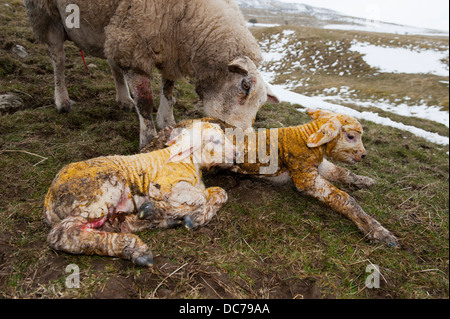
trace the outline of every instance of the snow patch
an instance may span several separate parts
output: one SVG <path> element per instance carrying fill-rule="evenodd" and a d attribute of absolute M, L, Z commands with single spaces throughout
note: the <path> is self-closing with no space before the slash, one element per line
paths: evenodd
<path fill-rule="evenodd" d="M 449 76 L 448 66 L 440 61 L 450 55 L 448 51 L 423 50 L 415 51 L 405 48 L 383 47 L 370 44 L 357 42 L 353 44 L 350 50 L 358 52 L 365 55 L 363 58 L 371 67 L 379 68 L 381 72 L 392 73 L 407 73 L 412 74 L 429 73 L 441 76 Z"/>
<path fill-rule="evenodd" d="M 421 137 L 433 143 L 446 146 L 450 144 L 449 138 L 440 135 L 436 133 L 429 132 L 413 126 L 406 125 L 378 115 L 378 113 L 370 112 L 360 112 L 351 108 L 326 102 L 316 98 L 309 97 L 293 92 L 286 90 L 282 85 L 270 85 L 272 92 L 282 101 L 294 104 L 298 104 L 306 108 L 321 109 L 331 111 L 333 112 L 346 114 L 355 118 L 369 121 L 386 126 L 395 128 L 412 133 L 417 136 Z M 299 111 L 304 111 L 304 109 L 299 109 Z"/>

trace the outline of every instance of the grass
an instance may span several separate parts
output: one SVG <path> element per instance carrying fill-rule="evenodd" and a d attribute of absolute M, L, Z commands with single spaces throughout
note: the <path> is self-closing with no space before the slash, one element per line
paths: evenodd
<path fill-rule="evenodd" d="M 222 171 L 204 175 L 207 186 L 223 186 L 229 194 L 229 201 L 208 226 L 192 233 L 183 229 L 144 231 L 138 235 L 152 248 L 155 258 L 155 268 L 142 269 L 122 260 L 92 256 L 76 256 L 53 251 L 45 243 L 49 230 L 42 222 L 42 208 L 45 195 L 55 174 L 66 164 L 103 155 L 135 153 L 138 149 L 138 120 L 136 114 L 121 111 L 115 103 L 114 85 L 107 64 L 101 60 L 87 57 L 87 62 L 97 65 L 87 74 L 76 47 L 67 45 L 68 68 L 67 75 L 72 99 L 77 102 L 70 114 L 58 115 L 53 106 L 52 70 L 44 47 L 35 43 L 28 28 L 21 1 L 0 0 L 0 75 L 0 93 L 13 92 L 23 97 L 27 108 L 13 114 L 0 114 L 0 298 L 357 298 L 449 298 L 449 203 L 449 148 L 432 144 L 409 133 L 362 121 L 365 131 L 364 140 L 369 156 L 363 163 L 349 168 L 356 173 L 375 178 L 378 182 L 371 190 L 356 190 L 344 185 L 337 185 L 352 195 L 368 213 L 374 216 L 400 239 L 401 249 L 395 249 L 367 243 L 352 223 L 315 200 L 301 195 L 289 186 L 273 186 L 262 181 Z M 298 106 L 283 103 L 279 105 L 267 105 L 262 108 L 255 123 L 259 127 L 279 127 L 309 122 L 305 114 L 297 111 Z M 203 116 L 191 80 L 177 82 L 176 119 Z M 371 264 L 379 265 L 382 274 L 381 289 L 365 289 L 366 267 Z M 81 289 L 65 288 L 66 267 L 71 264 L 79 265 Z M 336 80 L 353 82 L 363 86 L 379 88 L 383 82 L 338 77 L 334 76 Z M 19 59 L 10 52 L 10 47 L 18 42 L 31 54 L 27 59 Z M 398 84 L 399 94 L 411 94 L 407 85 Z M 328 76 L 317 75 L 317 91 Z M 438 100 L 445 95 L 439 91 L 426 93 Z M 154 87 L 157 96 L 159 92 L 159 80 L 155 76 Z M 427 76 L 416 76 L 427 83 Z"/>

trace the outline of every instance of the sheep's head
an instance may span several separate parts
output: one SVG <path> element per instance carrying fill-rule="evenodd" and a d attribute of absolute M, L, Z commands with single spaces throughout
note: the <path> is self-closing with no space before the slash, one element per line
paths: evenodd
<path fill-rule="evenodd" d="M 171 147 L 171 156 L 169 161 L 174 162 L 181 162 L 187 160 L 192 156 L 193 164 L 198 164 L 202 167 L 221 166 L 225 166 L 233 164 L 234 159 L 236 156 L 236 151 L 234 145 L 226 137 L 223 131 L 218 124 L 209 123 L 195 120 L 188 127 L 180 129 L 174 129 L 170 141 L 166 144 Z"/>
<path fill-rule="evenodd" d="M 258 111 L 266 102 L 279 103 L 278 100 L 264 81 L 259 73 L 255 64 L 250 58 L 243 56 L 235 59 L 227 65 L 227 74 L 225 78 L 204 81 L 197 86 L 197 91 L 202 99 L 205 112 L 207 116 L 217 118 L 234 126 L 244 129 L 244 130 L 252 127 Z"/>
<path fill-rule="evenodd" d="M 315 120 L 322 120 L 324 123 L 317 132 L 311 135 L 308 140 L 308 147 L 312 148 L 321 146 L 326 144 L 326 150 L 327 154 L 332 160 L 352 164 L 359 162 L 364 158 L 365 158 L 367 153 L 362 141 L 363 129 L 362 125 L 355 119 L 346 115 L 323 111 L 313 110 L 310 109 L 306 112 Z"/>

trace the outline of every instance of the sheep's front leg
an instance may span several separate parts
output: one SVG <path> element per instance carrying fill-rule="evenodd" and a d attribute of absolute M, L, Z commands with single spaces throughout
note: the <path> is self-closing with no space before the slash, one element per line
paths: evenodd
<path fill-rule="evenodd" d="M 319 174 L 318 170 L 309 169 L 302 172 L 306 172 L 300 175 L 298 171 L 290 171 L 291 176 L 298 190 L 306 194 L 314 197 L 326 204 L 334 210 L 345 216 L 351 220 L 370 241 L 381 242 L 394 247 L 398 246 L 398 240 L 391 232 L 386 229 L 377 221 L 363 210 L 351 196 L 335 187 Z"/>
<path fill-rule="evenodd" d="M 115 62 L 109 61 L 110 66 L 114 80 L 115 84 L 116 94 L 116 101 L 119 105 L 122 108 L 129 111 L 132 111 L 134 106 L 134 102 L 130 95 L 130 91 L 124 76 L 124 74 L 121 69 L 117 66 Z"/>
<path fill-rule="evenodd" d="M 173 108 L 176 102 L 174 96 L 174 88 L 175 82 L 167 79 L 163 77 L 162 80 L 162 86 L 160 98 L 160 104 L 158 109 L 157 118 L 157 124 L 160 129 L 162 129 L 168 126 L 171 126 L 176 124 L 173 113 Z"/>
<path fill-rule="evenodd" d="M 135 100 L 136 109 L 139 116 L 140 124 L 140 149 L 142 149 L 149 144 L 156 135 L 157 134 L 153 120 L 154 98 L 150 79 L 148 77 L 129 72 L 126 76 L 127 80 Z"/>
<path fill-rule="evenodd" d="M 330 162 L 325 159 L 320 165 L 318 169 L 321 176 L 322 176 L 329 181 L 334 182 L 344 183 L 345 184 L 352 185 L 358 188 L 368 188 L 376 184 L 376 181 L 371 178 L 364 176 L 357 175 L 345 168 L 337 166 Z"/>
<path fill-rule="evenodd" d="M 151 266 L 153 262 L 152 254 L 148 247 L 140 238 L 133 234 L 115 233 L 98 231 L 97 228 L 100 228 L 106 220 L 106 217 L 89 222 L 83 218 L 79 216 L 67 218 L 53 227 L 47 239 L 51 248 L 69 253 L 76 254 L 95 255 L 117 257 L 124 259 L 130 260 L 135 264 L 139 266 Z"/>

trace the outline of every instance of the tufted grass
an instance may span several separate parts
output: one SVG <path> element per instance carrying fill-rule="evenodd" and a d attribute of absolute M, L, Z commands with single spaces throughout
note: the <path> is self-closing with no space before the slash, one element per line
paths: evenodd
<path fill-rule="evenodd" d="M 138 149 L 138 115 L 119 110 L 115 103 L 114 85 L 107 64 L 101 60 L 87 56 L 87 62 L 96 64 L 89 74 L 84 69 L 77 49 L 69 44 L 67 49 L 68 65 L 67 74 L 71 97 L 76 103 L 71 113 L 66 115 L 57 114 L 52 104 L 52 70 L 43 46 L 34 42 L 26 21 L 21 1 L 0 0 L 0 93 L 15 92 L 24 100 L 27 108 L 16 113 L 0 115 L 0 298 L 348 298 L 428 298 L 437 299 L 449 297 L 449 183 L 449 148 L 435 145 L 405 132 L 362 121 L 365 131 L 364 140 L 369 156 L 360 165 L 348 167 L 354 172 L 375 178 L 378 182 L 371 190 L 356 190 L 344 185 L 337 186 L 354 196 L 360 205 L 400 239 L 401 249 L 394 249 L 366 242 L 352 223 L 315 200 L 301 195 L 290 186 L 273 186 L 262 181 L 221 171 L 204 174 L 207 186 L 221 186 L 228 190 L 230 200 L 208 226 L 193 232 L 182 229 L 146 231 L 138 235 L 152 247 L 155 258 L 155 268 L 142 270 L 123 260 L 93 256 L 76 256 L 52 251 L 45 242 L 49 230 L 42 222 L 42 208 L 45 195 L 55 174 L 66 164 L 103 155 L 136 153 Z M 256 120 L 257 127 L 281 127 L 309 122 L 305 114 L 296 110 L 302 107 L 283 103 L 263 106 Z M 177 82 L 176 119 L 202 116 L 200 105 L 191 80 Z M 65 288 L 66 267 L 71 264 L 79 265 L 82 285 L 78 290 Z M 366 267 L 371 264 L 378 265 L 382 275 L 380 289 L 365 288 Z M 31 56 L 24 60 L 18 59 L 8 50 L 15 43 L 23 44 Z M 155 76 L 154 84 L 155 96 L 159 96 L 159 79 Z"/>

